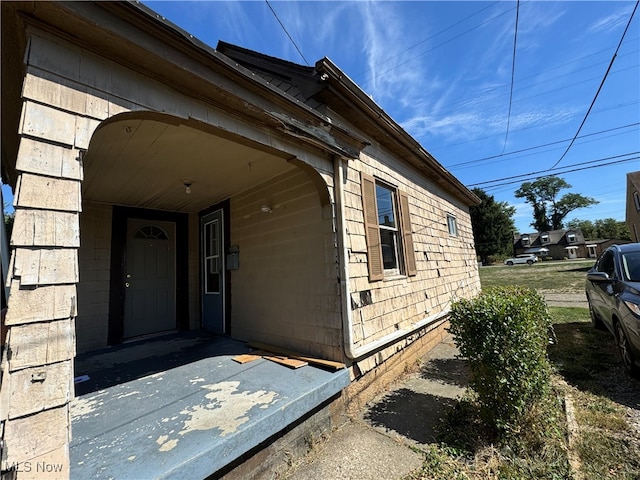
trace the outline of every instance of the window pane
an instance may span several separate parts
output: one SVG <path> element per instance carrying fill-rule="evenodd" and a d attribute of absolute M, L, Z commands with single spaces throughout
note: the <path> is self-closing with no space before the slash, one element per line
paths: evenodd
<path fill-rule="evenodd" d="M 380 225 L 396 228 L 396 224 L 394 212 L 393 193 L 390 189 L 376 183 L 376 194 L 378 213 L 378 220 Z"/>
<path fill-rule="evenodd" d="M 397 243 L 397 232 L 390 230 L 381 229 L 380 231 L 383 262 L 384 269 L 394 269 L 398 268 L 397 251 L 396 247 Z"/>
<path fill-rule="evenodd" d="M 623 271 L 625 276 L 627 280 L 635 282 L 640 282 L 640 253 L 636 252 L 632 252 L 622 255 L 622 261 Z"/>
<path fill-rule="evenodd" d="M 448 214 L 447 218 L 448 228 L 449 234 L 454 236 L 457 235 L 457 229 L 456 218 Z"/>
<path fill-rule="evenodd" d="M 140 239 L 147 239 L 168 240 L 168 237 L 165 231 L 159 227 L 152 225 L 141 227 L 135 234 L 133 238 Z"/>
<path fill-rule="evenodd" d="M 206 260 L 206 264 L 205 281 L 206 282 L 205 289 L 206 293 L 220 293 L 220 278 L 218 258 L 211 258 Z"/>
<path fill-rule="evenodd" d="M 615 272 L 615 267 L 613 253 L 609 251 L 605 253 L 605 254 L 600 265 L 599 271 L 605 272 L 612 278 Z"/>
<path fill-rule="evenodd" d="M 211 254 L 211 247 L 210 249 L 211 241 L 211 223 L 208 224 L 204 226 L 204 239 L 203 243 L 204 243 L 205 252 L 204 253 L 205 257 L 209 257 Z"/>
<path fill-rule="evenodd" d="M 205 293 L 220 293 L 221 277 L 221 264 L 219 236 L 219 223 L 217 220 L 204 225 L 204 236 L 203 240 L 204 248 L 204 284 Z"/>

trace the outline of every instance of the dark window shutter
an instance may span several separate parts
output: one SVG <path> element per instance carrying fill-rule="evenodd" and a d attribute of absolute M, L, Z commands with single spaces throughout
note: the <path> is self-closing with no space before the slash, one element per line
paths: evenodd
<path fill-rule="evenodd" d="M 377 211 L 375 181 L 373 177 L 361 171 L 361 188 L 365 229 L 368 257 L 368 263 L 369 281 L 376 281 L 384 279 L 384 274 L 378 219 Z"/>
<path fill-rule="evenodd" d="M 417 270 L 414 247 L 412 236 L 412 232 L 409 209 L 408 193 L 399 190 L 398 194 L 400 201 L 401 231 L 406 272 L 407 276 L 413 276 L 417 275 Z"/>

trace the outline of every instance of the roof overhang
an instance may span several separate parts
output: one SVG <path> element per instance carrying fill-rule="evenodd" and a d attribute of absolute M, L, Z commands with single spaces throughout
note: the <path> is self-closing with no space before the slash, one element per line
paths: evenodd
<path fill-rule="evenodd" d="M 355 158 L 366 143 L 362 138 L 338 125 L 334 125 L 328 117 L 290 96 L 178 27 L 139 2 L 73 2 L 2 2 L 2 23 L 3 159 L 14 160 L 17 150 L 16 132 L 20 108 L 20 90 L 24 73 L 23 57 L 26 46 L 25 26 L 30 26 L 76 45 L 83 49 L 124 66 L 161 83 L 186 96 L 199 100 L 274 133 L 289 137 L 327 155 L 336 155 L 346 158 Z M 13 177 L 15 171 L 3 162 L 3 174 Z M 9 102 L 16 103 L 9 118 Z"/>

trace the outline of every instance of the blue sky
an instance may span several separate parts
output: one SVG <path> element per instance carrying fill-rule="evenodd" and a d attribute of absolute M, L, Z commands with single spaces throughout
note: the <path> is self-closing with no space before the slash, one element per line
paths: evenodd
<path fill-rule="evenodd" d="M 636 2 L 591 1 L 585 2 L 521 1 L 518 10 L 516 2 L 430 2 L 349 2 L 267 1 L 181 2 L 144 2 L 149 7 L 212 47 L 220 40 L 303 65 L 328 57 L 336 64 L 439 161 L 470 188 L 477 186 L 518 209 L 514 218 L 519 232 L 531 232 L 532 208 L 512 195 L 522 182 L 534 179 L 532 172 L 556 174 L 573 186 L 560 194 L 574 192 L 593 197 L 601 203 L 570 213 L 567 219 L 625 219 L 626 172 L 640 170 L 640 10 L 636 12 L 609 73 L 588 116 L 586 116 L 629 21 Z M 584 120 L 579 136 L 566 150 Z"/>

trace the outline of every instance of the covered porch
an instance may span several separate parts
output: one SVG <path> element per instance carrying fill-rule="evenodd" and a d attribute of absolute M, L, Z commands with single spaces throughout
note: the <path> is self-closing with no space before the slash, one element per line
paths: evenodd
<path fill-rule="evenodd" d="M 329 370 L 310 365 L 293 369 L 262 358 L 246 363 L 234 362 L 234 357 L 252 351 L 248 344 L 201 332 L 184 332 L 137 341 L 77 356 L 76 379 L 86 379 L 76 384 L 76 397 L 71 403 L 72 439 L 70 446 L 71 478 L 206 478 L 216 474 L 268 439 L 276 437 L 285 429 L 321 407 L 339 394 L 350 382 L 348 369 Z"/>
<path fill-rule="evenodd" d="M 82 187 L 83 209 L 80 218 L 78 313 L 76 324 L 77 352 L 84 353 L 147 335 L 201 329 L 245 341 L 256 340 L 287 347 L 329 359 L 342 360 L 340 302 L 335 286 L 337 267 L 329 188 L 318 171 L 286 152 L 256 144 L 243 137 L 226 134 L 200 123 L 151 112 L 120 114 L 99 125 L 83 158 L 85 177 Z"/>

